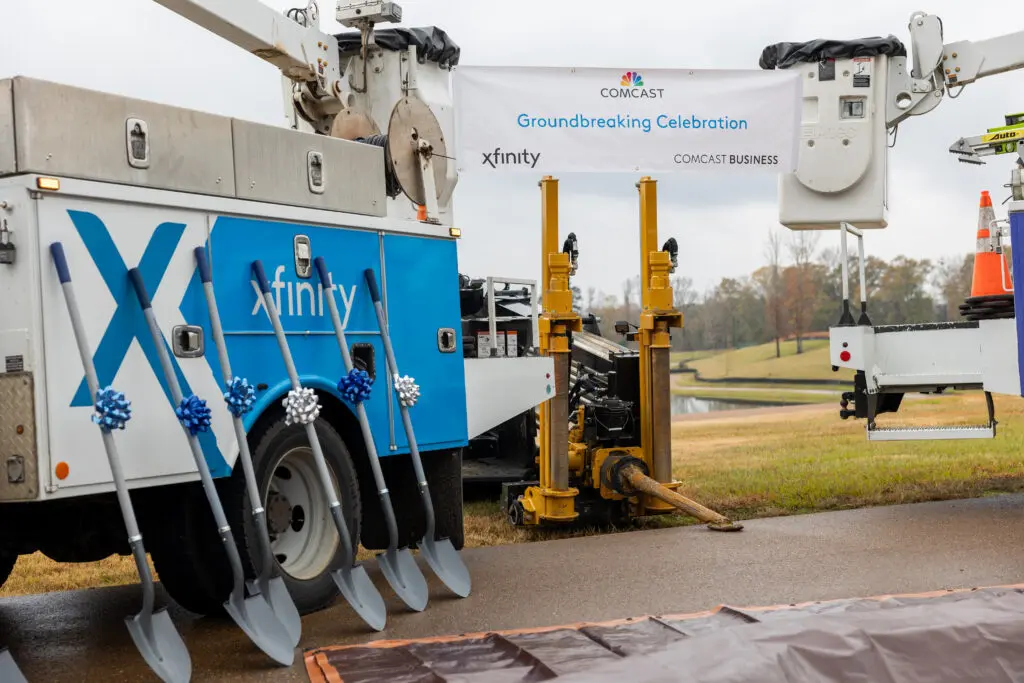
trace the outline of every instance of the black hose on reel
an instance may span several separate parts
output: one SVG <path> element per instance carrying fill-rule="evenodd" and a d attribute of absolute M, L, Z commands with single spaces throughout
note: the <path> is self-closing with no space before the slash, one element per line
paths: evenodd
<path fill-rule="evenodd" d="M 353 141 L 369 145 L 383 148 L 385 160 L 385 170 L 386 192 L 389 197 L 393 198 L 397 196 L 401 193 L 401 188 L 397 176 L 394 169 L 388 146 L 388 136 L 385 134 L 378 134 L 362 138 L 357 138 Z"/>

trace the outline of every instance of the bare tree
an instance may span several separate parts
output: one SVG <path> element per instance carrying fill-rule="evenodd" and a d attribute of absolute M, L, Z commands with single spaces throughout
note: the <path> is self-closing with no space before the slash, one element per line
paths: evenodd
<path fill-rule="evenodd" d="M 776 358 L 781 357 L 781 338 L 784 333 L 785 317 L 785 303 L 781 269 L 782 242 L 777 231 L 771 230 L 765 243 L 764 252 L 767 268 L 760 284 L 765 301 L 767 330 L 774 339 L 776 348 Z"/>
<path fill-rule="evenodd" d="M 682 310 L 695 304 L 698 298 L 698 294 L 694 288 L 692 279 L 684 276 L 678 276 L 671 279 L 674 295 L 674 304 L 677 309 Z"/>
<path fill-rule="evenodd" d="M 933 275 L 935 286 L 938 290 L 945 305 L 945 320 L 951 320 L 960 319 L 959 306 L 970 295 L 973 275 L 974 255 L 968 254 L 964 256 L 946 257 L 940 259 Z"/>
<path fill-rule="evenodd" d="M 632 310 L 634 294 L 638 289 L 639 277 L 630 277 L 622 283 L 624 319 L 628 321 L 632 321 Z"/>
<path fill-rule="evenodd" d="M 792 329 L 796 337 L 798 354 L 803 353 L 803 338 L 808 330 L 814 311 L 816 296 L 816 269 L 812 268 L 814 253 L 821 234 L 807 229 L 793 232 L 788 247 L 793 262 L 792 273 L 787 289 Z"/>

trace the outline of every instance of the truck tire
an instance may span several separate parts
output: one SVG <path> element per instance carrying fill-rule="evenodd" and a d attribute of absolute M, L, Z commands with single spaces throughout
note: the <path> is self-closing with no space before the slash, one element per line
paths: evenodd
<path fill-rule="evenodd" d="M 429 487 L 435 515 L 436 538 L 449 538 L 457 550 L 463 547 L 465 540 L 463 518 L 462 449 L 421 452 L 424 472 Z M 426 531 L 420 496 L 411 463 L 407 454 L 382 457 L 381 465 L 393 504 L 399 535 L 399 547 L 415 547 Z M 371 475 L 362 482 L 364 496 L 368 497 L 365 512 L 366 518 L 362 528 L 364 548 L 375 550 L 387 548 L 389 541 L 381 507 L 376 496 L 368 498 L 376 488 Z"/>
<path fill-rule="evenodd" d="M 464 520 L 464 505 L 461 449 L 433 452 L 424 464 L 425 473 L 431 491 L 436 520 L 436 531 L 438 538 L 449 538 L 456 550 L 461 550 L 465 543 Z"/>
<path fill-rule="evenodd" d="M 276 573 L 280 574 L 302 615 L 326 607 L 339 595 L 330 572 L 342 566 L 344 554 L 316 473 L 315 465 L 303 425 L 286 425 L 281 417 L 254 438 L 255 444 L 250 444 L 255 473 L 271 533 L 272 550 L 277 554 Z M 231 572 L 208 505 L 199 482 L 169 497 L 160 535 L 150 551 L 160 580 L 174 601 L 191 612 L 206 615 L 221 614 L 232 584 Z M 255 578 L 260 549 L 240 462 L 231 477 L 217 480 L 220 497 L 243 562 L 247 579 Z M 358 483 L 348 450 L 335 429 L 322 419 L 314 423 L 327 465 L 332 474 L 354 546 L 358 547 L 360 505 Z"/>
<path fill-rule="evenodd" d="M 0 551 L 0 587 L 2 587 L 12 573 L 19 555 L 5 551 Z"/>
<path fill-rule="evenodd" d="M 323 493 L 312 451 L 303 425 L 286 425 L 281 418 L 261 435 L 257 435 L 252 453 L 256 478 L 266 516 L 276 563 L 275 572 L 281 575 L 301 614 L 319 610 L 331 604 L 339 593 L 331 573 L 343 566 L 344 553 L 326 498 Z M 341 503 L 355 553 L 359 547 L 361 506 L 358 477 L 349 451 L 343 439 L 329 423 L 322 419 L 316 421 L 316 429 L 327 466 L 334 480 L 335 494 Z M 238 479 L 239 503 L 232 506 L 231 524 L 240 531 L 236 536 L 244 559 L 259 561 L 260 545 L 250 513 L 252 506 L 245 489 L 242 469 L 239 464 L 232 479 Z M 251 563 L 249 569 L 255 574 L 255 569 Z"/>
<path fill-rule="evenodd" d="M 213 517 L 200 482 L 191 482 L 177 486 L 152 489 L 151 504 L 146 506 L 150 523 L 143 533 L 143 541 L 152 559 L 153 565 L 164 589 L 175 602 L 188 611 L 202 615 L 219 615 L 224 613 L 223 605 L 232 587 L 230 567 L 217 532 Z"/>

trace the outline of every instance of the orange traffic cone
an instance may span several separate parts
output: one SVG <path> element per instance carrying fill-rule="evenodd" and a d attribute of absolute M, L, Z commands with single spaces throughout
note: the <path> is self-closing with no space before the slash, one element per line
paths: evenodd
<path fill-rule="evenodd" d="M 425 205 L 417 205 L 417 220 L 424 223 L 427 219 L 427 211 Z"/>
<path fill-rule="evenodd" d="M 977 242 L 971 296 L 971 298 L 1007 295 L 1013 291 L 1011 277 L 998 233 L 994 223 L 996 219 L 990 196 L 988 191 L 982 191 L 979 206 L 979 217 L 977 235 Z"/>
<path fill-rule="evenodd" d="M 1012 280 L 998 228 L 994 224 L 996 219 L 991 199 L 988 191 L 982 191 L 979 206 L 979 213 L 975 259 L 973 273 L 971 296 L 960 307 L 960 314 L 970 320 L 1002 318 L 1010 318 L 1014 316 L 1014 301 Z"/>

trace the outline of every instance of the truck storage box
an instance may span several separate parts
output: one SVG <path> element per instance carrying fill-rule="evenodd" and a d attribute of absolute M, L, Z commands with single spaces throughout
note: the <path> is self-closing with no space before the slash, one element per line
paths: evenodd
<path fill-rule="evenodd" d="M 382 217 L 386 215 L 385 173 L 383 148 L 370 145 L 234 119 L 233 123 L 235 182 L 238 198 L 266 201 Z"/>
<path fill-rule="evenodd" d="M 24 77 L 0 81 L 0 95 L 6 100 L 0 107 L 0 173 L 36 173 L 214 195 L 234 196 L 231 118 Z"/>

